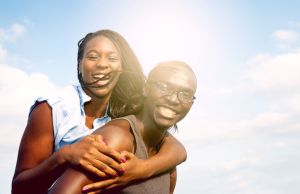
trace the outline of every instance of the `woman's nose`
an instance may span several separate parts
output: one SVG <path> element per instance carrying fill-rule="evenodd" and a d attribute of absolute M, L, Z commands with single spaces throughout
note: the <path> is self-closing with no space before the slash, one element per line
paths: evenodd
<path fill-rule="evenodd" d="M 105 69 L 109 67 L 109 65 L 107 61 L 108 60 L 106 60 L 102 57 L 100 57 L 96 64 L 97 67 L 103 69 Z"/>

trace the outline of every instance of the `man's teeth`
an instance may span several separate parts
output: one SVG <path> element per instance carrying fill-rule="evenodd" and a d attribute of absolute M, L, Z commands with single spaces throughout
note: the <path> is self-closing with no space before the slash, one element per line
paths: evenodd
<path fill-rule="evenodd" d="M 162 113 L 164 116 L 171 117 L 173 116 L 177 113 L 172 110 L 168 108 L 164 107 L 160 107 L 161 114 Z"/>

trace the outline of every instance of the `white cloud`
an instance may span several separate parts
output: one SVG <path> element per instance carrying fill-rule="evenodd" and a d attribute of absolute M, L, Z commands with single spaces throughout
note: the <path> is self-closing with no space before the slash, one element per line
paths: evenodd
<path fill-rule="evenodd" d="M 248 77 L 250 84 L 254 84 L 255 88 L 260 89 L 270 89 L 281 90 L 285 88 L 294 88 L 299 90 L 300 80 L 300 49 L 292 52 L 283 54 L 277 56 L 263 55 L 258 55 L 252 60 L 248 63 L 251 67 L 251 68 L 245 77 Z"/>
<path fill-rule="evenodd" d="M 4 29 L 1 29 L 0 27 L 0 43 L 3 39 L 4 41 L 5 33 Z"/>
<path fill-rule="evenodd" d="M 261 163 L 261 159 L 257 156 L 245 156 L 242 158 L 236 159 L 228 161 L 222 161 L 218 164 L 220 164 L 218 168 L 219 168 L 223 171 L 228 171 L 237 170 L 239 168 L 246 167 L 244 166 L 256 165 L 260 163 Z"/>
<path fill-rule="evenodd" d="M 6 137 L 1 141 L 1 145 L 15 145 L 17 141 L 18 143 L 25 126 L 28 114 L 29 109 L 32 104 L 37 97 L 41 95 L 45 95 L 53 93 L 57 91 L 60 88 L 54 84 L 48 79 L 46 75 L 39 73 L 35 73 L 29 74 L 19 69 L 6 65 L 0 64 L 0 94 L 1 98 L 0 105 L 0 118 L 1 128 L 6 130 L 0 130 L 0 137 Z"/>
<path fill-rule="evenodd" d="M 7 50 L 2 47 L 0 43 L 0 63 L 7 55 Z"/>
<path fill-rule="evenodd" d="M 300 50 L 294 50 L 294 51 L 277 55 L 259 54 L 245 64 L 248 69 L 244 69 L 244 74 L 235 82 L 241 84 L 236 86 L 225 88 L 223 86 L 219 88 L 219 92 L 210 92 L 210 98 L 202 98 L 206 101 L 205 104 L 220 104 L 220 102 L 214 102 L 210 99 L 217 100 L 221 100 L 224 104 L 228 103 L 230 108 L 230 103 L 236 103 L 231 99 L 247 98 L 249 95 L 249 99 L 242 101 L 248 101 L 258 108 L 252 113 L 245 114 L 242 110 L 231 111 L 231 115 L 220 115 L 218 108 L 213 112 L 207 112 L 196 103 L 187 117 L 179 125 L 180 134 L 178 135 L 180 139 L 187 141 L 193 141 L 197 140 L 203 143 L 210 143 L 227 140 L 242 139 L 254 136 L 261 133 L 272 136 L 273 135 L 299 134 L 300 128 L 296 127 L 300 125 L 299 119 L 300 105 L 299 99 L 300 95 Z M 247 113 L 247 105 L 242 105 Z M 261 100 L 257 105 L 255 100 Z M 259 103 L 263 103 L 262 108 Z M 224 100 L 225 96 L 228 101 Z M 244 114 L 246 116 L 239 116 Z M 252 106 L 250 109 L 254 109 Z"/>
<path fill-rule="evenodd" d="M 286 49 L 291 48 L 293 44 L 294 44 L 298 41 L 299 37 L 299 33 L 295 31 L 291 30 L 278 30 L 274 32 L 273 31 L 272 36 L 277 43 L 277 46 L 282 49 Z"/>
<path fill-rule="evenodd" d="M 294 41 L 298 40 L 299 36 L 299 35 L 296 31 L 290 30 L 278 30 L 274 32 L 273 33 L 272 35 L 276 40 L 281 41 Z"/>
<path fill-rule="evenodd" d="M 177 135 L 179 139 L 186 141 L 199 141 L 203 144 L 220 142 L 228 140 L 240 140 L 250 138 L 259 134 L 274 135 L 279 134 L 277 135 L 292 134 L 296 134 L 300 133 L 300 127 L 299 129 L 300 122 L 296 120 L 293 120 L 293 114 L 289 112 L 284 113 L 280 112 L 263 112 L 256 115 L 253 115 L 249 118 L 245 118 L 240 120 L 230 119 L 227 121 L 222 121 L 209 118 L 205 119 L 203 118 L 196 120 L 194 119 L 188 120 L 179 125 L 181 132 Z M 204 119 L 203 121 L 200 119 Z"/>
<path fill-rule="evenodd" d="M 28 74 L 21 70 L 14 67 L 11 67 L 7 65 L 0 65 L 0 95 L 2 96 L 1 105 L 1 109 L 0 114 L 1 116 L 6 115 L 23 115 L 25 109 L 33 102 L 34 98 L 38 96 L 38 95 L 49 94 L 56 90 L 57 88 L 47 77 L 46 75 L 40 73 L 36 73 Z"/>
<path fill-rule="evenodd" d="M 0 27 L 0 42 L 16 42 L 16 40 L 23 36 L 26 32 L 26 27 L 23 25 L 18 23 L 14 23 L 7 29 L 1 29 Z"/>
<path fill-rule="evenodd" d="M 297 28 L 300 28 L 300 22 L 293 21 L 289 21 L 291 22 L 288 22 L 289 26 Z"/>
<path fill-rule="evenodd" d="M 21 37 L 26 31 L 26 30 L 25 26 L 24 26 L 20 24 L 16 23 L 12 25 L 10 30 L 12 33 L 12 37 L 15 39 Z"/>

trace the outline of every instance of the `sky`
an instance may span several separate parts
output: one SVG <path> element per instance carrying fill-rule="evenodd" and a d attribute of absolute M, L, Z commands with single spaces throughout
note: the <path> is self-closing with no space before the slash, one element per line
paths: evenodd
<path fill-rule="evenodd" d="M 200 0 L 164 1 L 106 0 L 42 1 L 0 0 L 0 153 L 0 183 L 1 193 L 10 193 L 11 181 L 14 171 L 19 143 L 27 121 L 28 111 L 35 98 L 56 92 L 71 84 L 77 84 L 76 65 L 77 42 L 86 34 L 101 29 L 111 29 L 122 34 L 136 53 L 146 74 L 156 63 L 167 60 L 182 60 L 189 64 L 195 71 L 198 81 L 195 103 L 186 118 L 179 123 L 179 132 L 174 134 L 185 146 L 188 153 L 187 161 L 178 166 L 178 177 L 175 193 L 238 194 L 300 194 L 300 168 L 300 31 L 300 2 L 291 0 L 240 1 L 234 0 Z"/>

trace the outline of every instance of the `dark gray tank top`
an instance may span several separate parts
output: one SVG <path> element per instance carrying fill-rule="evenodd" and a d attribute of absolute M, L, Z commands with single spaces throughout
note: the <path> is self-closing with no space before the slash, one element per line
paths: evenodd
<path fill-rule="evenodd" d="M 170 182 L 170 176 L 169 172 L 168 172 L 161 175 L 153 177 L 144 181 L 139 182 L 126 187 L 121 191 L 116 193 L 127 194 L 169 194 Z M 117 119 L 123 119 L 127 120 L 130 124 L 132 132 L 134 136 L 136 143 L 136 150 L 134 154 L 139 158 L 142 159 L 147 159 L 148 155 L 146 147 L 143 141 L 143 139 L 138 128 L 137 127 L 136 118 L 134 115 L 130 115 Z"/>

